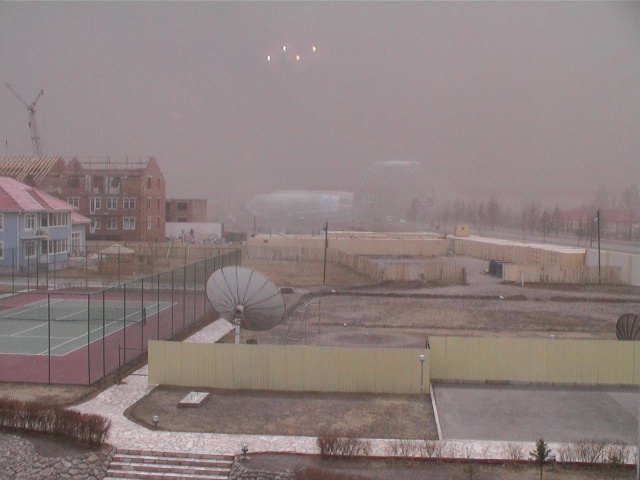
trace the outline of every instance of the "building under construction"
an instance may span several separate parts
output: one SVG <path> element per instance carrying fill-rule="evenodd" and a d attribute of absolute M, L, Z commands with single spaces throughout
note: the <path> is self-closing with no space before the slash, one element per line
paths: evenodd
<path fill-rule="evenodd" d="M 0 158 L 0 176 L 6 176 L 39 188 L 79 208 L 81 214 L 92 220 L 87 232 L 87 239 L 120 241 L 133 240 L 159 242 L 164 240 L 166 188 L 164 177 L 155 158 L 116 160 L 105 158 L 82 161 L 74 158 L 67 163 L 61 156 L 13 156 Z"/>

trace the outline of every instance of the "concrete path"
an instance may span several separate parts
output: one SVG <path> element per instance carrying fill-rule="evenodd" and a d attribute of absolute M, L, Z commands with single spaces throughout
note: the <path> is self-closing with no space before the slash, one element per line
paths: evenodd
<path fill-rule="evenodd" d="M 156 385 L 149 385 L 146 366 L 124 379 L 122 384 L 114 385 L 90 400 L 74 408 L 81 412 L 98 414 L 108 417 L 112 423 L 108 442 L 119 449 L 218 454 L 229 455 L 239 454 L 243 444 L 247 444 L 250 452 L 319 453 L 315 437 L 243 435 L 233 435 L 206 433 L 176 432 L 148 429 L 127 419 L 124 415 L 126 409 L 154 389 Z M 520 445 L 525 459 L 534 447 L 533 442 L 512 442 L 467 440 L 461 441 L 446 441 L 443 456 L 454 458 L 509 458 L 508 451 L 515 445 Z M 224 320 L 218 320 L 186 340 L 204 343 L 213 343 L 233 329 L 232 325 Z M 371 454 L 375 456 L 388 456 L 394 440 L 373 439 Z M 556 452 L 560 445 L 550 443 L 550 447 Z"/>

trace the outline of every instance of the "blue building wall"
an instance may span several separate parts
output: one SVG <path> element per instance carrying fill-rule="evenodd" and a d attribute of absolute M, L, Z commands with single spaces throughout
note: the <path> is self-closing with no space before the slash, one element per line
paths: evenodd
<path fill-rule="evenodd" d="M 21 268 L 29 264 L 65 261 L 69 256 L 68 252 L 71 247 L 71 237 L 72 227 L 69 213 L 67 212 L 68 218 L 67 225 L 41 228 L 41 215 L 45 215 L 49 212 L 37 213 L 34 228 L 25 230 L 25 212 L 1 212 L 3 216 L 3 227 L 0 231 L 0 240 L 3 244 L 3 251 L 0 260 L 0 266 L 8 267 Z M 43 250 L 43 242 L 67 239 L 67 251 L 47 256 L 46 249 Z M 28 258 L 26 244 L 33 241 L 35 248 L 34 255 Z M 41 233 L 46 231 L 46 235 Z"/>

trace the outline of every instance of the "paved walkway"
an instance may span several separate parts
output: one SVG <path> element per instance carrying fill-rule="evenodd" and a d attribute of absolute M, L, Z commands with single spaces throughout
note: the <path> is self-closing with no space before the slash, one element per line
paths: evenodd
<path fill-rule="evenodd" d="M 137 449 L 170 452 L 182 452 L 220 454 L 238 454 L 243 444 L 247 444 L 251 452 L 319 453 L 315 437 L 240 435 L 233 435 L 206 433 L 174 432 L 148 429 L 127 419 L 124 415 L 126 409 L 154 389 L 155 385 L 148 385 L 147 366 L 144 366 L 133 374 L 125 378 L 122 384 L 114 385 L 90 400 L 74 408 L 81 412 L 98 414 L 108 417 L 112 423 L 111 430 L 108 441 L 118 449 Z M 519 444 L 526 459 L 534 444 L 526 442 L 448 441 L 444 456 L 463 458 L 508 458 L 508 447 Z M 213 343 L 233 329 L 232 325 L 224 320 L 218 320 L 195 334 L 185 341 L 208 343 Z M 387 456 L 392 440 L 372 440 L 372 456 Z M 557 453 L 558 444 L 549 444 Z"/>

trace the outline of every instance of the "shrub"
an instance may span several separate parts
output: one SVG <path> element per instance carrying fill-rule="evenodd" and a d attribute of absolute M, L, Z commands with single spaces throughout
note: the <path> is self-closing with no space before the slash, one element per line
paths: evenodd
<path fill-rule="evenodd" d="M 420 447 L 421 452 L 421 456 L 431 458 L 440 458 L 442 457 L 444 445 L 442 441 L 436 440 L 425 440 L 423 444 Z"/>
<path fill-rule="evenodd" d="M 111 422 L 107 419 L 98 415 L 86 414 L 57 407 L 51 407 L 36 403 L 6 400 L 0 400 L 0 426 L 8 428 L 52 434 L 91 445 L 102 445 L 106 439 L 110 428 Z"/>
<path fill-rule="evenodd" d="M 350 458 L 360 456 L 369 456 L 371 449 L 371 445 L 369 441 L 357 438 L 349 433 L 341 436 L 333 430 L 328 430 L 323 432 L 317 437 L 317 442 L 320 452 L 322 458 L 337 457 L 345 457 Z"/>

